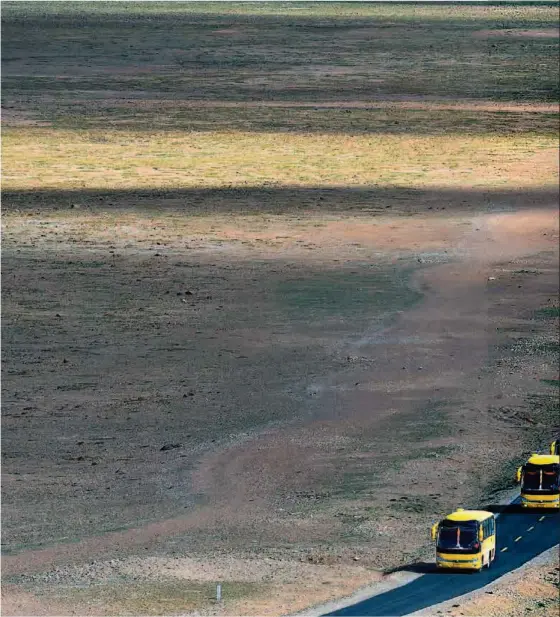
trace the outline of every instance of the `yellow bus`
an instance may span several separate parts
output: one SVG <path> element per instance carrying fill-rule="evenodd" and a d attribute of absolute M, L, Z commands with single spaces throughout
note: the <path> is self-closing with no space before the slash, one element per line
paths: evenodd
<path fill-rule="evenodd" d="M 521 503 L 524 508 L 551 508 L 560 509 L 560 455 L 542 454 L 533 454 L 524 465 L 517 470 L 516 479 L 521 485 Z"/>
<path fill-rule="evenodd" d="M 560 456 L 560 437 L 551 443 L 550 448 L 550 454 L 552 455 L 556 455 Z"/>
<path fill-rule="evenodd" d="M 490 512 L 477 510 L 467 510 L 459 508 L 440 522 L 432 526 L 431 533 L 432 540 L 436 542 L 436 564 L 437 568 L 464 569 L 481 571 L 483 567 L 489 568 L 496 555 L 496 519 L 494 514 Z"/>

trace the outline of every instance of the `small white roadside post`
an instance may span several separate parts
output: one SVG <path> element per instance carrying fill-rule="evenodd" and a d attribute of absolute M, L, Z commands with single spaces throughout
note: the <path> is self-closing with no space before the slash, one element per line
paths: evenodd
<path fill-rule="evenodd" d="M 216 591 L 216 598 L 217 602 L 221 602 L 222 598 L 222 588 L 221 584 L 217 584 Z"/>

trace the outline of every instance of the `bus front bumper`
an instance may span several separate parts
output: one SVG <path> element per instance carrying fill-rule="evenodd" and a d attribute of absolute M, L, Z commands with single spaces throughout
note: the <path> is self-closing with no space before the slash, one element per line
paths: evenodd
<path fill-rule="evenodd" d="M 521 494 L 521 503 L 523 507 L 530 508 L 560 508 L 560 495 L 529 495 Z"/>
<path fill-rule="evenodd" d="M 461 556 L 453 554 L 436 554 L 436 565 L 438 568 L 478 570 L 482 567 L 482 560 L 481 555 L 475 555 Z"/>

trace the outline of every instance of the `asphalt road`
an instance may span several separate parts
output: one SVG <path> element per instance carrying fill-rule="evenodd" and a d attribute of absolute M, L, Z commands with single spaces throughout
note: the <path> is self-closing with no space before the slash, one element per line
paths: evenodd
<path fill-rule="evenodd" d="M 486 585 L 560 543 L 560 512 L 535 511 L 531 512 L 521 511 L 519 506 L 512 506 L 500 515 L 497 522 L 497 556 L 490 569 L 483 569 L 480 573 L 435 571 L 435 565 L 427 564 L 405 568 L 411 571 L 427 571 L 422 576 L 405 585 L 328 614 L 330 616 L 363 616 L 394 617 L 403 616 L 473 591 Z"/>

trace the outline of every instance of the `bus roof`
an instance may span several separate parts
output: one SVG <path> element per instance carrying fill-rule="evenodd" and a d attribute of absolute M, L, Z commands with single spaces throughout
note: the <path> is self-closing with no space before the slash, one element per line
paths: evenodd
<path fill-rule="evenodd" d="M 560 455 L 540 454 L 534 454 L 528 459 L 528 463 L 535 465 L 545 465 L 556 464 L 560 463 Z"/>
<path fill-rule="evenodd" d="M 446 521 L 447 520 L 458 522 L 462 522 L 474 520 L 478 521 L 482 521 L 494 515 L 490 512 L 478 510 L 469 510 L 459 509 L 446 517 Z"/>

